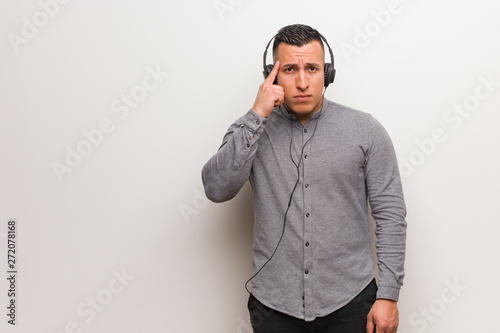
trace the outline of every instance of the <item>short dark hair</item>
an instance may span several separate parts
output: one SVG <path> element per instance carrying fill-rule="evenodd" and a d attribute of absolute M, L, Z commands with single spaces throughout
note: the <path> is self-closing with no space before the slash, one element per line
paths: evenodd
<path fill-rule="evenodd" d="M 313 41 L 318 41 L 321 45 L 324 55 L 324 46 L 322 41 L 321 34 L 315 29 L 309 26 L 301 24 L 295 24 L 282 27 L 275 36 L 273 46 L 273 58 L 277 57 L 276 56 L 279 44 L 283 43 L 300 47 L 304 45 L 308 44 Z"/>

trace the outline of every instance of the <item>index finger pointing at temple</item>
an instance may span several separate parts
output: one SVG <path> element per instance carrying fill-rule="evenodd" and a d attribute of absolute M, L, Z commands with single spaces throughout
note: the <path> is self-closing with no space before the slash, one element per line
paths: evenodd
<path fill-rule="evenodd" d="M 272 84 L 276 78 L 280 65 L 279 61 L 276 61 L 271 72 L 267 78 L 266 78 L 265 82 L 268 83 Z"/>

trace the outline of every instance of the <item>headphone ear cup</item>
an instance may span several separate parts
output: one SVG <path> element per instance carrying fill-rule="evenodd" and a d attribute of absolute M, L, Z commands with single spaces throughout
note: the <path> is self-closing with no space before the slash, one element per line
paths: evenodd
<path fill-rule="evenodd" d="M 264 79 L 268 79 L 267 78 L 270 74 L 273 68 L 273 65 L 267 65 L 264 67 L 263 76 L 264 74 Z"/>
<path fill-rule="evenodd" d="M 267 64 L 269 65 L 266 65 L 263 72 L 264 78 L 265 80 L 269 76 L 272 71 L 274 66 L 271 64 Z M 273 83 L 273 84 L 277 84 L 277 78 L 276 78 Z"/>
<path fill-rule="evenodd" d="M 324 72 L 325 77 L 324 78 L 324 84 L 325 88 L 329 86 L 328 85 L 334 81 L 336 72 L 331 63 L 325 63 Z"/>

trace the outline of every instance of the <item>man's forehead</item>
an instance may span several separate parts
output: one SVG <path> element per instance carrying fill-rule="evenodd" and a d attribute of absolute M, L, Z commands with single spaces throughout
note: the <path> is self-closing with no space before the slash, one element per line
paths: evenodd
<path fill-rule="evenodd" d="M 287 59 L 294 60 L 292 59 L 301 58 L 308 59 L 312 61 L 320 62 L 324 62 L 324 50 L 322 44 L 315 40 L 300 47 L 299 46 L 282 43 L 278 44 L 277 56 L 280 61 Z"/>

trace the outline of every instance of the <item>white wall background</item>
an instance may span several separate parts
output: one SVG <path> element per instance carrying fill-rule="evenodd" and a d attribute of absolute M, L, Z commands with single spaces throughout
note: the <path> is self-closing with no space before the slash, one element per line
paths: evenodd
<path fill-rule="evenodd" d="M 325 94 L 330 99 L 370 113 L 382 122 L 391 135 L 400 158 L 408 210 L 407 275 L 400 299 L 400 332 L 492 332 L 498 325 L 498 253 L 499 154 L 500 58 L 498 2 L 490 0 L 265 1 L 261 0 L 125 1 L 1 0 L 0 9 L 0 250 L 1 277 L 7 274 L 7 220 L 17 219 L 18 272 L 16 326 L 7 324 L 7 279 L 0 278 L 1 332 L 191 332 L 222 333 L 249 332 L 244 283 L 250 274 L 252 217 L 250 189 L 247 185 L 235 199 L 223 204 L 208 203 L 202 195 L 201 167 L 217 149 L 228 126 L 250 108 L 262 79 L 261 57 L 266 43 L 282 25 L 304 22 L 318 29 L 330 42 L 336 56 L 337 79 Z M 375 17 L 389 7 L 393 12 L 382 25 Z M 148 71 L 160 72 L 156 82 L 148 76 Z M 67 157 L 70 149 L 87 156 Z M 129 108 L 122 98 L 133 93 Z M 363 41 L 360 31 L 368 30 L 369 37 Z M 93 133 L 93 144 L 83 132 Z M 150 90 L 142 88 L 144 77 Z"/>

